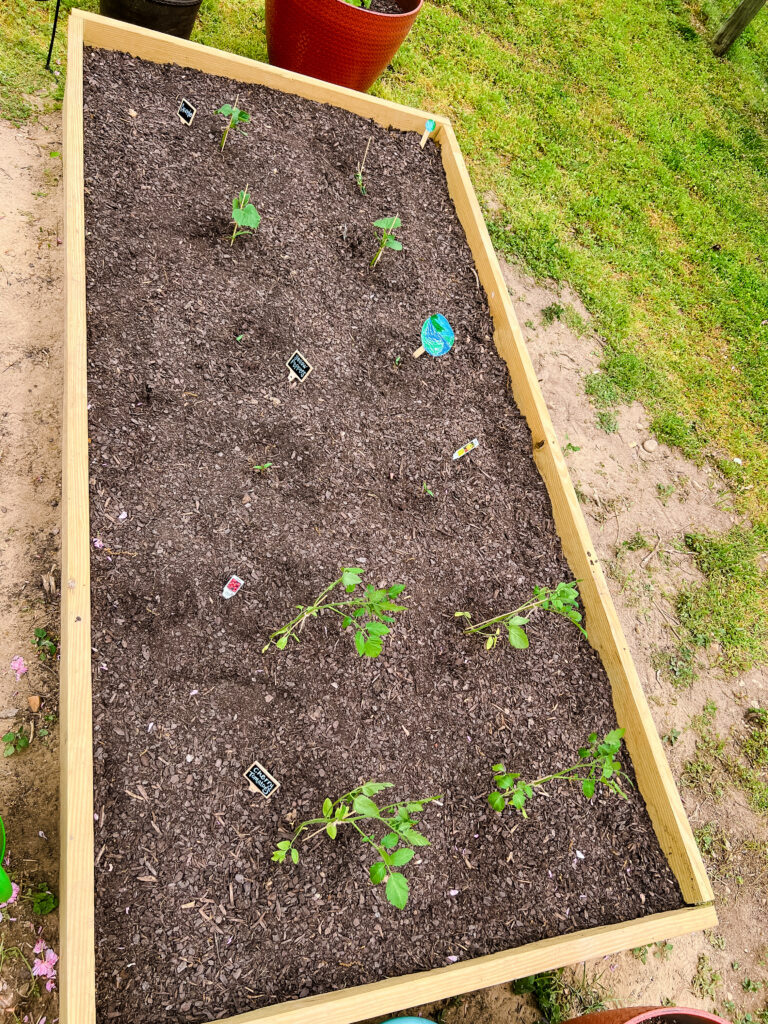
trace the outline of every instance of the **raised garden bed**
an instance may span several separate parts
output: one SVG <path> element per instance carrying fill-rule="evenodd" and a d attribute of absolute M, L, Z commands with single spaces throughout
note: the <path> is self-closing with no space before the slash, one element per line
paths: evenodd
<path fill-rule="evenodd" d="M 71 1024 L 265 1018 L 348 1022 L 716 924 L 709 885 L 612 607 L 450 125 L 438 117 L 432 142 L 418 146 L 427 114 L 77 11 L 71 17 L 65 127 L 68 292 L 62 636 L 62 1021 Z M 367 877 L 375 853 L 345 832 L 301 846 L 300 865 L 271 863 L 275 846 L 331 799 L 371 779 L 393 783 L 392 801 L 442 795 L 417 813 L 429 841 L 402 871 L 412 886 L 405 909 L 396 909 Z M 359 566 L 373 585 L 406 585 L 379 658 L 358 658 L 351 630 L 322 614 L 284 647 L 262 650 L 272 632 L 336 578 L 341 566 Z M 625 728 L 628 799 L 554 785 L 530 798 L 528 819 L 487 806 L 496 761 L 532 780 L 573 763 L 589 732 L 604 733 Z M 538 609 L 526 627 L 531 647 L 486 649 L 454 613 L 470 610 L 474 621 L 523 604 L 535 589 L 578 578 L 590 643 L 564 617 Z M 424 318 L 440 312 L 455 330 L 455 346 L 442 358 L 412 358 Z M 247 184 L 262 218 L 257 231 L 229 242 L 231 200 Z M 374 270 L 375 220 L 398 213 L 403 250 L 385 249 Z M 222 120 L 214 111 L 237 97 L 252 120 L 220 150 Z M 281 784 L 269 801 L 250 791 L 241 773 L 257 759 Z M 289 383 L 285 362 L 298 348 L 314 367 L 304 383 Z M 182 98 L 198 110 L 190 127 L 175 115 Z M 232 600 L 220 595 L 232 573 L 243 581 Z M 361 193 L 353 174 L 370 140 Z M 480 447 L 458 460 L 451 453 L 474 437 Z"/>

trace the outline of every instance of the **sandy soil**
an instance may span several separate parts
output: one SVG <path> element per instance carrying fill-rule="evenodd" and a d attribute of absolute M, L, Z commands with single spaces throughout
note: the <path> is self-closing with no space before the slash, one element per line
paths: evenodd
<path fill-rule="evenodd" d="M 63 302 L 61 158 L 49 155 L 62 149 L 59 118 L 19 130 L 0 122 L 0 400 L 0 718 L 3 735 L 12 730 L 33 738 L 26 751 L 0 759 L 0 809 L 7 829 L 9 868 L 24 894 L 40 883 L 58 889 L 58 774 L 57 675 L 55 663 L 40 663 L 32 642 L 35 627 L 58 633 L 60 450 Z M 42 1016 L 55 1017 L 55 995 L 32 996 L 32 979 L 22 957 L 32 964 L 34 943 L 41 936 L 57 951 L 57 914 L 33 915 L 30 901 L 22 899 L 5 911 L 0 935 L 7 955 L 0 961 L 0 1010 L 30 1010 L 33 1024 Z M 20 656 L 28 667 L 18 680 L 10 662 Z"/>
<path fill-rule="evenodd" d="M 36 661 L 32 640 L 34 627 L 57 630 L 58 604 L 50 582 L 58 589 L 60 421 L 63 316 L 60 159 L 60 119 L 55 118 L 20 130 L 0 124 L 0 444 L 0 726 L 36 732 L 28 751 L 0 760 L 0 809 L 8 829 L 10 866 L 24 889 L 37 882 L 56 883 L 58 738 L 55 721 L 56 681 L 55 670 Z M 697 679 L 689 689 L 675 689 L 658 668 L 660 655 L 679 642 L 671 595 L 697 574 L 690 556 L 673 546 L 688 529 L 723 531 L 735 521 L 729 496 L 714 472 L 698 468 L 650 438 L 647 416 L 639 404 L 620 410 L 617 434 L 601 432 L 583 388 L 583 378 L 598 366 L 602 344 L 592 333 L 579 337 L 559 320 L 546 324 L 541 312 L 556 301 L 589 318 L 575 295 L 536 284 L 512 267 L 503 268 L 562 445 L 567 447 L 569 465 L 661 735 L 678 728 L 681 738 L 667 751 L 678 777 L 696 745 L 690 722 L 709 698 L 718 706 L 717 728 L 723 734 L 742 728 L 744 708 L 754 701 L 766 703 L 766 674 L 757 670 L 737 679 L 723 677 L 715 667 L 700 659 Z M 750 841 L 768 841 L 766 822 L 750 810 L 743 794 L 729 790 L 720 799 L 701 790 L 683 789 L 683 797 L 694 828 L 715 822 L 727 838 L 710 862 L 721 922 L 716 932 L 672 940 L 671 949 L 646 951 L 646 963 L 630 953 L 587 964 L 587 976 L 598 976 L 620 1005 L 671 1002 L 722 1010 L 724 1000 L 733 999 L 738 1014 L 765 1006 L 766 990 L 744 991 L 744 980 L 763 985 L 768 947 L 765 853 L 748 848 Z M 448 1024 L 482 1024 L 513 1018 L 528 1022 L 539 1018 L 530 1001 L 503 985 L 417 1011 Z M 18 956 L 0 960 L 0 1014 L 8 1007 L 33 1024 L 56 1018 L 54 996 L 31 997 L 29 973 Z M 35 918 L 27 901 L 10 908 L 17 920 L 1 933 L 6 948 L 16 945 L 28 960 L 39 929 L 56 949 L 56 914 Z M 720 976 L 711 999 L 693 991 L 692 983 L 702 954 Z M 621 547 L 640 530 L 652 546 L 634 551 Z M 9 664 L 20 655 L 30 668 L 18 681 Z M 41 711 L 32 715 L 28 698 L 41 697 Z M 50 736 L 40 740 L 39 728 L 50 727 Z"/>

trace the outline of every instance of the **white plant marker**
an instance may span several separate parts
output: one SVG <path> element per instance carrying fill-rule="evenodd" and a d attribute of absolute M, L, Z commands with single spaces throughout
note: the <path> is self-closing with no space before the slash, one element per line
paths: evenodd
<path fill-rule="evenodd" d="M 425 122 L 425 128 L 420 141 L 420 148 L 424 148 L 428 139 L 436 127 L 436 122 L 430 118 Z"/>
<path fill-rule="evenodd" d="M 478 439 L 473 439 L 453 453 L 452 459 L 457 460 L 461 458 L 465 455 L 479 446 L 479 442 Z"/>
<path fill-rule="evenodd" d="M 239 591 L 242 586 L 244 581 L 236 575 L 232 575 L 223 589 L 222 596 L 225 599 L 229 599 L 235 595 Z"/>

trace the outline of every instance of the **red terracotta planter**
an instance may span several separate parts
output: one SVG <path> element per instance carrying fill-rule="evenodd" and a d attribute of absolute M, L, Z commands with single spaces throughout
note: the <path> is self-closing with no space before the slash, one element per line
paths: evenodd
<path fill-rule="evenodd" d="M 585 1015 L 569 1020 L 564 1024 L 643 1024 L 647 1022 L 683 1024 L 729 1024 L 725 1019 L 702 1010 L 682 1007 L 631 1007 L 627 1008 L 613 1009 Z"/>
<path fill-rule="evenodd" d="M 381 14 L 337 0 L 266 0 L 266 35 L 269 60 L 273 65 L 361 91 L 367 91 L 390 62 L 407 35 L 421 8 L 423 0 L 396 0 L 403 13 Z"/>

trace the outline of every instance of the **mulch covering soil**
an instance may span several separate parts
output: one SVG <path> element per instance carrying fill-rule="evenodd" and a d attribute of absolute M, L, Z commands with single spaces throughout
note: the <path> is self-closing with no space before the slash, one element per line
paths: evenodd
<path fill-rule="evenodd" d="M 437 147 L 347 113 L 269 90 L 107 52 L 88 51 L 85 64 L 85 153 L 94 676 L 97 979 L 100 1022 L 199 1022 L 302 996 L 428 969 L 551 936 L 680 907 L 683 901 L 636 789 L 627 802 L 602 792 L 588 803 L 575 788 L 553 787 L 534 799 L 529 820 L 487 807 L 491 764 L 501 760 L 532 778 L 569 764 L 591 729 L 602 734 L 616 725 L 607 678 L 597 655 L 569 622 L 548 612 L 533 616 L 528 651 L 484 650 L 480 639 L 464 636 L 454 611 L 469 609 L 477 620 L 523 603 L 535 586 L 570 579 L 524 421 L 514 403 L 467 243 L 449 197 Z M 421 818 L 431 842 L 404 871 L 412 886 L 409 906 L 398 912 L 367 879 L 370 854 L 351 834 L 312 842 L 298 867 L 270 863 L 275 843 L 323 803 L 368 779 L 392 781 L 392 799 L 444 794 Z M 346 566 L 363 565 L 371 583 L 407 583 L 407 606 L 377 661 L 360 659 L 337 618 L 316 620 L 283 652 L 260 653 L 268 635 Z M 456 345 L 446 357 L 412 359 L 426 315 L 443 312 L 456 331 Z M 258 234 L 229 244 L 231 198 L 248 183 L 262 219 Z M 376 247 L 372 220 L 400 213 L 403 252 L 386 251 L 374 272 L 367 267 Z M 238 96 L 253 123 L 218 150 L 223 121 L 213 110 Z M 250 793 L 241 773 L 256 758 L 282 782 L 271 801 Z M 288 384 L 285 362 L 298 347 L 315 368 L 303 384 Z M 220 591 L 232 572 L 245 581 L 238 595 L 225 603 Z M 176 117 L 182 96 L 198 108 L 191 128 Z M 352 177 L 370 137 L 363 196 Z M 457 462 L 451 453 L 476 436 L 480 448 Z"/>

